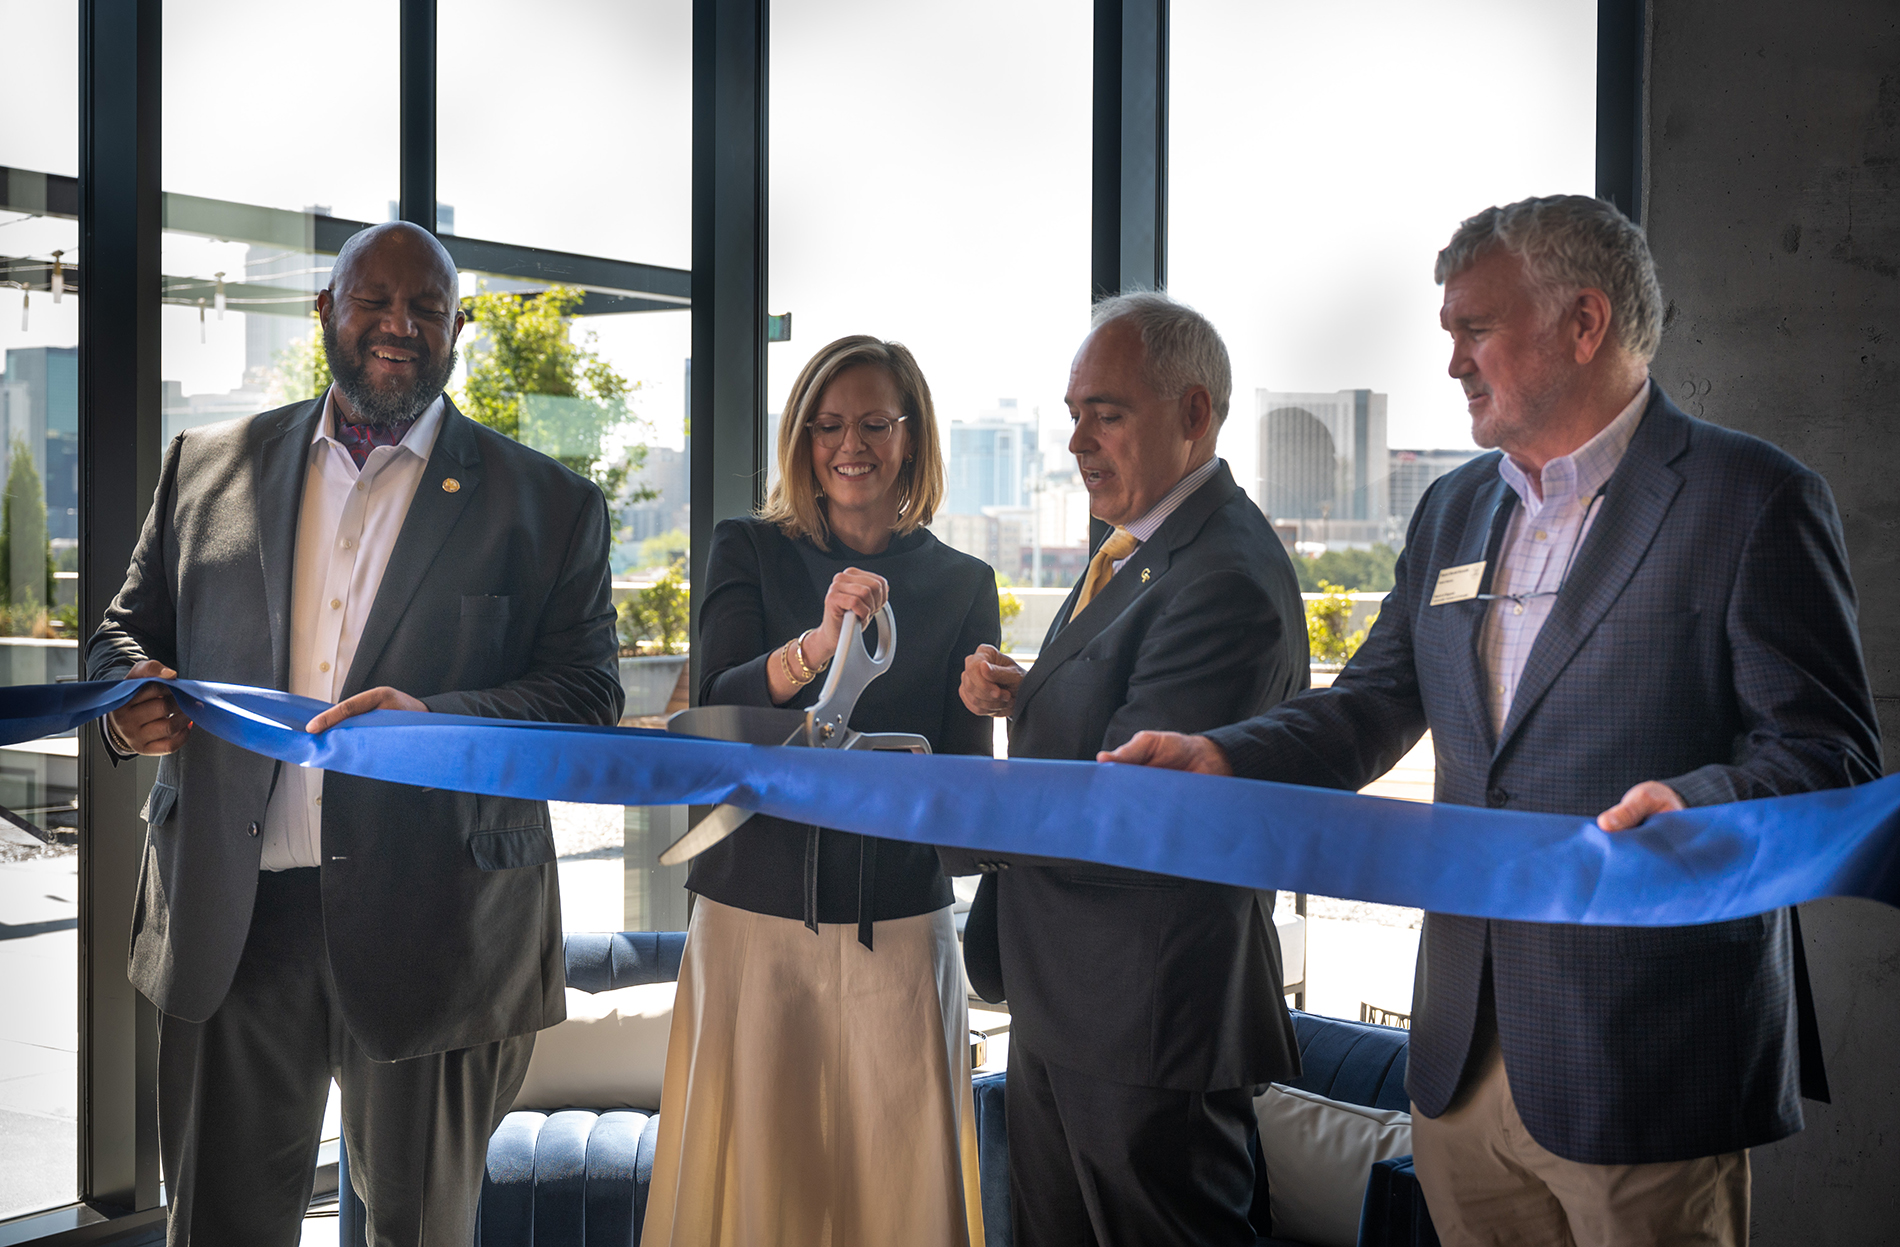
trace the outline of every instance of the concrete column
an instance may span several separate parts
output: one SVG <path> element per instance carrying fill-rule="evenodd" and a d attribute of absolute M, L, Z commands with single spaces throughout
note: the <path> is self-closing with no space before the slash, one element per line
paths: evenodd
<path fill-rule="evenodd" d="M 1689 413 L 1772 440 L 1827 477 L 1839 504 L 1860 599 L 1862 638 L 1887 741 L 1900 738 L 1900 257 L 1900 24 L 1892 5 L 1823 0 L 1794 6 L 1778 0 L 1652 0 L 1651 11 L 1646 220 L 1670 313 L 1654 376 Z M 1808 1106 L 1806 1132 L 1755 1153 L 1755 1243 L 1877 1244 L 1900 1239 L 1900 1066 L 1892 1056 L 1900 1025 L 1900 913 L 1869 902 L 1825 902 L 1805 907 L 1803 918 L 1834 1104 Z"/>

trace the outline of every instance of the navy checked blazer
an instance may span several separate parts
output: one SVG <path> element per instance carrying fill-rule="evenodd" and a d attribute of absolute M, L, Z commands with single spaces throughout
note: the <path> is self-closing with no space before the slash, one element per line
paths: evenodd
<path fill-rule="evenodd" d="M 1211 732 L 1241 776 L 1356 790 L 1389 768 L 1430 728 L 1436 751 L 1438 802 L 1595 816 L 1640 781 L 1663 780 L 1693 806 L 1850 785 L 1879 776 L 1879 741 L 1838 515 L 1824 480 L 1769 443 L 1687 417 L 1657 388 L 1531 654 L 1502 730 L 1492 731 L 1477 640 L 1486 603 L 1428 604 L 1441 568 L 1487 560 L 1486 585 L 1516 498 L 1499 476 L 1493 452 L 1434 482 L 1413 516 L 1392 591 L 1366 641 L 1331 689 L 1312 691 L 1247 722 Z M 1515 1103 L 1532 1136 L 1555 1154 L 1586 1163 L 1668 1162 L 1767 1144 L 1802 1128 L 1803 1055 L 1810 1091 L 1825 1088 L 1811 1008 L 1800 1010 L 1798 925 L 1786 909 L 1738 921 L 1674 929 L 1589 927 L 1427 915 L 1420 947 L 1407 1087 L 1418 1111 L 1436 1117 L 1452 1103 L 1467 1064 L 1488 960 L 1501 1042 Z"/>

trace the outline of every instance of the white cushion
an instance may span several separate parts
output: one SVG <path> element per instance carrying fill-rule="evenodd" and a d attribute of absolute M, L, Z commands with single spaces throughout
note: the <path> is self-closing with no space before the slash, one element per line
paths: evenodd
<path fill-rule="evenodd" d="M 660 1100 L 677 983 L 667 982 L 628 987 L 594 994 L 566 988 L 567 1020 L 538 1033 L 528 1072 L 512 1107 L 517 1110 L 596 1109 L 657 1109 Z"/>
<path fill-rule="evenodd" d="M 1269 1186 L 1273 1237 L 1301 1240 L 1319 1247 L 1355 1247 L 1370 1169 L 1376 1161 L 1407 1155 L 1412 1151 L 1410 1114 L 1341 1102 L 1274 1083 L 1255 1102 L 1263 1158 Z"/>
<path fill-rule="evenodd" d="M 1306 942 L 1307 926 L 1305 917 L 1291 912 L 1275 912 L 1274 921 L 1281 949 L 1283 985 L 1290 987 L 1304 984 L 1306 969 Z"/>

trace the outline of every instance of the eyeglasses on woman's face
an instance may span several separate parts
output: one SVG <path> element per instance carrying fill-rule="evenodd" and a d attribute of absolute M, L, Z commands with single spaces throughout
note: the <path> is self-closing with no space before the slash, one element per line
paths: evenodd
<path fill-rule="evenodd" d="M 826 449 L 835 449 L 843 444 L 847 430 L 855 429 L 862 443 L 870 447 L 879 447 L 888 444 L 898 424 L 909 416 L 888 417 L 874 416 L 855 421 L 847 421 L 836 417 L 822 416 L 808 423 L 808 428 L 815 443 Z"/>

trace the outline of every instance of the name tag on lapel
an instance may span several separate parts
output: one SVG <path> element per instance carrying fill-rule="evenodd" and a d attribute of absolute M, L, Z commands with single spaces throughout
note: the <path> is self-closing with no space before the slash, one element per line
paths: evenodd
<path fill-rule="evenodd" d="M 1440 571 L 1430 602 L 1434 606 L 1470 600 L 1476 597 L 1483 579 L 1486 561 L 1471 563 L 1445 568 Z"/>

